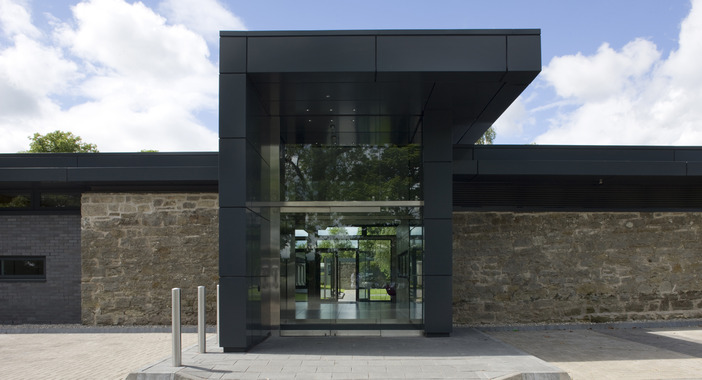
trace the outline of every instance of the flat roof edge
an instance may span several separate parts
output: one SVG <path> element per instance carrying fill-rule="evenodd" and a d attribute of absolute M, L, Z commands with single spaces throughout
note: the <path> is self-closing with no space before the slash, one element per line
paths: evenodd
<path fill-rule="evenodd" d="M 297 36 L 361 36 L 380 35 L 385 36 L 420 35 L 436 35 L 440 36 L 461 35 L 541 35 L 541 29 L 536 28 L 534 29 L 445 29 L 389 30 L 290 30 L 268 31 L 220 31 L 220 37 L 260 37 L 267 36 L 274 37 Z"/>

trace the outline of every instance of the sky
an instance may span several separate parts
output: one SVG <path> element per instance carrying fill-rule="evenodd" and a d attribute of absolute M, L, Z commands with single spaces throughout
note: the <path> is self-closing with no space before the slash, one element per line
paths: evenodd
<path fill-rule="evenodd" d="M 145 0 L 141 2 L 118 0 L 0 0 L 0 152 L 9 153 L 28 149 L 30 135 L 58 130 L 70 131 L 97 146 L 101 152 L 125 152 L 153 149 L 161 151 L 216 151 L 218 147 L 218 30 L 438 29 L 541 29 L 542 72 L 495 124 L 496 144 L 634 145 L 702 145 L 702 0 L 592 0 L 586 1 L 524 0 L 360 0 L 352 1 L 330 0 Z"/>

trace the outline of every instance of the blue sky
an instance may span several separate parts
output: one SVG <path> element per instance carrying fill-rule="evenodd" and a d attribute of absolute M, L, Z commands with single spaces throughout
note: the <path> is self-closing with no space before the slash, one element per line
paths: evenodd
<path fill-rule="evenodd" d="M 541 28 L 543 72 L 496 124 L 498 144 L 589 144 L 702 145 L 702 106 L 702 77 L 695 65 L 702 57 L 702 0 L 534 1 L 512 0 L 390 1 L 299 1 L 147 0 L 140 3 L 121 0 L 60 1 L 0 0 L 0 134 L 0 152 L 13 152 L 28 148 L 28 135 L 60 129 L 69 130 L 98 145 L 101 151 L 131 151 L 150 148 L 163 151 L 217 150 L 217 30 L 436 29 Z"/>

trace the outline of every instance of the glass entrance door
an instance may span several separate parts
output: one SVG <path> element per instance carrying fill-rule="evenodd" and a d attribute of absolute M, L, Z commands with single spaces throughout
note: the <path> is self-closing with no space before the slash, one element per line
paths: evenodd
<path fill-rule="evenodd" d="M 421 258 L 421 236 L 417 236 L 419 207 L 376 207 L 373 214 L 368 208 L 344 208 L 344 212 L 320 213 L 319 208 L 289 207 L 281 211 L 281 240 L 286 245 L 281 251 L 281 329 L 294 331 L 313 330 L 321 331 L 401 329 L 421 329 L 422 319 L 421 280 L 417 280 L 418 273 L 409 273 L 409 268 L 418 266 L 416 262 L 410 265 L 408 257 Z"/>
<path fill-rule="evenodd" d="M 353 249 L 319 249 L 321 258 L 319 270 L 320 276 L 320 300 L 327 302 L 355 302 L 357 293 L 355 277 L 357 269 L 357 250 Z"/>

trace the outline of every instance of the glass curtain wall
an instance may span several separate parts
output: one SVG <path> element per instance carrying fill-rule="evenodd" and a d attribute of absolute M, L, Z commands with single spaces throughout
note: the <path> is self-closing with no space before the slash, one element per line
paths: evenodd
<path fill-rule="evenodd" d="M 281 144 L 281 236 L 281 330 L 326 329 L 339 330 L 422 329 L 422 269 L 423 246 L 422 221 L 421 146 L 394 142 L 338 146 L 332 138 L 332 144 Z"/>

